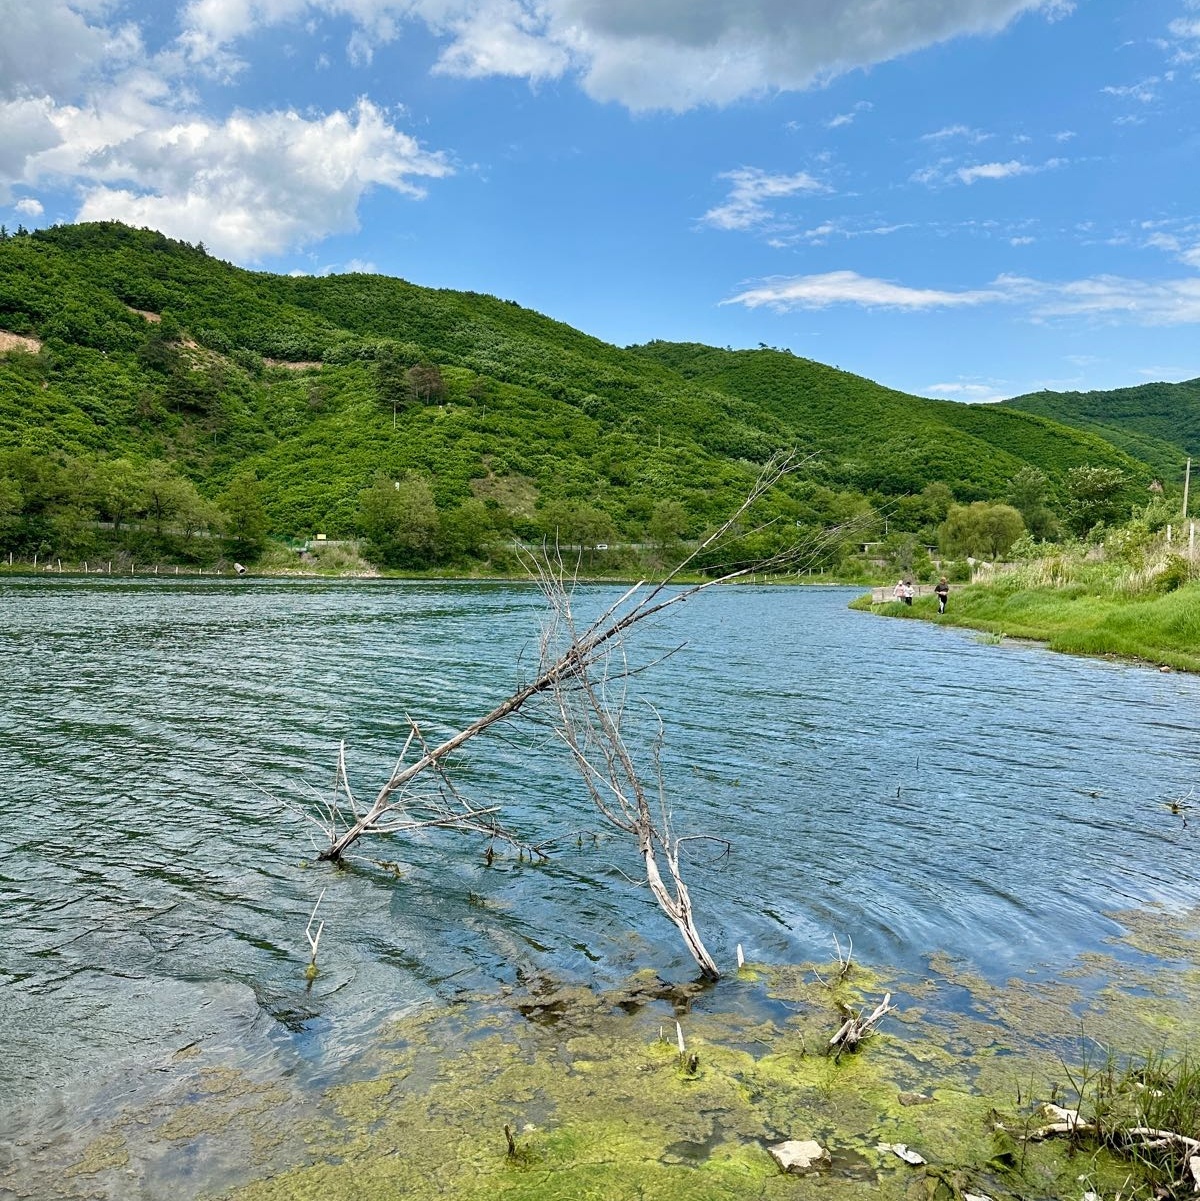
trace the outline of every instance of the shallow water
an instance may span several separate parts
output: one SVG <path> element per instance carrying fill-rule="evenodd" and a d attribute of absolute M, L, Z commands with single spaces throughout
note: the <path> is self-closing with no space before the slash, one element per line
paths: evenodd
<path fill-rule="evenodd" d="M 535 589 L 507 584 L 19 579 L 0 580 L 0 1030 L 0 1125 L 21 1130 L 36 1112 L 42 1139 L 146 1086 L 147 1072 L 194 1044 L 259 1077 L 315 1086 L 338 1075 L 392 1014 L 546 973 L 607 985 L 644 966 L 681 978 L 692 970 L 670 927 L 631 880 L 637 862 L 615 836 L 574 837 L 598 826 L 548 727 L 529 721 L 471 748 L 455 768 L 460 786 L 532 837 L 566 835 L 548 864 L 534 866 L 503 853 L 489 869 L 480 841 L 439 834 L 364 848 L 399 865 L 400 879 L 365 862 L 340 871 L 313 862 L 308 828 L 291 808 L 327 791 L 341 738 L 357 793 L 368 796 L 387 774 L 411 713 L 436 734 L 482 714 L 533 668 L 541 606 Z M 1113 911 L 1157 901 L 1181 908 L 1200 902 L 1195 832 L 1167 807 L 1198 784 L 1200 678 L 1050 654 L 1036 647 L 982 645 L 966 632 L 847 611 L 853 590 L 736 588 L 705 593 L 639 639 L 648 656 L 688 644 L 635 682 L 666 720 L 665 780 L 679 830 L 729 837 L 733 853 L 692 867 L 692 890 L 710 948 L 727 965 L 739 941 L 750 958 L 786 963 L 829 956 L 832 934 L 853 938 L 858 959 L 919 971 L 929 953 L 943 951 L 991 977 L 1064 964 L 1114 933 Z M 307 989 L 304 926 L 322 889 L 321 976 Z M 577 606 L 600 608 L 614 591 L 584 590 Z"/>

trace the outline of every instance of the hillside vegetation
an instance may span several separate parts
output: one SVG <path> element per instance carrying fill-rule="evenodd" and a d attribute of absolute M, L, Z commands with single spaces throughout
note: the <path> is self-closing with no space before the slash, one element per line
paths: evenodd
<path fill-rule="evenodd" d="M 1162 479 L 1175 483 L 1181 478 L 1187 456 L 1200 457 L 1200 379 L 1176 383 L 1153 383 L 1134 387 L 1104 391 L 1062 393 L 1043 391 L 1014 398 L 1002 403 L 1006 407 L 1034 414 L 1102 436 L 1134 457 L 1151 464 Z"/>
<path fill-rule="evenodd" d="M 775 529 L 745 538 L 745 555 L 761 554 L 782 537 L 852 522 L 853 528 L 827 545 L 817 566 L 836 571 L 876 530 L 930 540 L 952 505 L 1004 499 L 1021 470 L 1034 471 L 1045 505 L 1067 504 L 1073 470 L 1100 468 L 1125 505 L 1143 496 L 1153 468 L 1096 435 L 1013 409 L 965 406 L 910 397 L 818 363 L 773 350 L 738 352 L 657 343 L 623 350 L 495 296 L 423 288 L 384 276 L 289 277 L 244 271 L 152 231 L 101 222 L 0 237 L 0 448 L 0 550 L 22 556 L 54 553 L 79 557 L 109 548 L 201 560 L 225 553 L 256 555 L 267 537 L 367 537 L 373 558 L 396 568 L 488 563 L 503 568 L 506 539 L 549 535 L 602 553 L 619 569 L 618 542 L 631 555 L 663 554 L 732 508 L 774 453 L 794 449 L 812 458 L 757 513 Z"/>

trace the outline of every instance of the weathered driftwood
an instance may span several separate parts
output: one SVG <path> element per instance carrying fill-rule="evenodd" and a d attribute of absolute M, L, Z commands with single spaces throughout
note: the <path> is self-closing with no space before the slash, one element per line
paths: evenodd
<path fill-rule="evenodd" d="M 830 1040 L 826 1050 L 830 1051 L 854 1050 L 865 1037 L 869 1035 L 887 1014 L 894 1011 L 896 1007 L 891 1004 L 891 996 L 888 992 L 877 1007 L 867 1016 L 862 1013 L 849 1015 L 844 1023 Z"/>
<path fill-rule="evenodd" d="M 737 510 L 657 583 L 637 582 L 564 648 L 556 659 L 540 664 L 538 674 L 481 717 L 434 747 L 426 745 L 415 722 L 400 760 L 371 803 L 360 813 L 345 778 L 344 758 L 339 760 L 339 776 L 331 802 L 318 822 L 329 844 L 319 850 L 318 858 L 338 862 L 358 840 L 367 835 L 438 827 L 481 832 L 496 837 L 511 838 L 496 822 L 494 808 L 476 808 L 455 794 L 454 803 L 447 803 L 443 794 L 448 783 L 443 768 L 445 761 L 466 744 L 494 726 L 519 714 L 531 700 L 571 686 L 604 661 L 611 647 L 637 625 L 711 587 L 758 572 L 780 570 L 801 562 L 803 548 L 795 548 L 766 562 L 734 569 L 695 585 L 678 588 L 674 582 L 701 556 L 724 543 L 736 530 L 749 509 L 776 483 L 800 464 L 789 455 L 771 460 Z M 422 794 L 414 791 L 415 783 L 432 771 L 438 773 L 442 787 Z"/>
<path fill-rule="evenodd" d="M 1078 1111 L 1048 1103 L 1043 1106 L 1043 1113 L 1054 1120 L 1030 1132 L 1027 1136 L 1030 1141 L 1042 1141 L 1048 1138 L 1063 1135 L 1086 1134 L 1101 1138 L 1110 1143 L 1125 1147 L 1135 1147 L 1141 1151 L 1174 1149 L 1187 1156 L 1186 1165 L 1193 1182 L 1193 1191 L 1200 1194 L 1200 1140 L 1174 1131 L 1144 1126 L 1103 1129 L 1095 1123 L 1084 1121 Z"/>
<path fill-rule="evenodd" d="M 601 655 L 579 662 L 569 678 L 558 679 L 552 690 L 557 709 L 556 732 L 571 752 L 597 813 L 612 827 L 628 835 L 636 844 L 650 892 L 661 909 L 674 924 L 705 979 L 716 980 L 720 974 L 697 929 L 691 898 L 682 874 L 679 852 L 687 840 L 674 835 L 657 760 L 662 741 L 662 722 L 651 708 L 657 729 L 653 741 L 653 768 L 658 784 L 657 804 L 652 802 L 624 735 L 626 681 L 631 673 L 622 636 L 612 638 Z M 572 607 L 572 579 L 543 565 L 538 577 L 551 614 L 542 635 L 542 659 L 558 662 L 581 642 Z"/>

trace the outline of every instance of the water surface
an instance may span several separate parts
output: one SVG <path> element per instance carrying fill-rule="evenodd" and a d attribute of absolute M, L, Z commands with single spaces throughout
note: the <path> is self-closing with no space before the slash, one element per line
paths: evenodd
<path fill-rule="evenodd" d="M 413 715 L 435 736 L 480 716 L 534 668 L 542 606 L 535 588 L 506 584 L 9 578 L 0 582 L 0 1029 L 0 1122 L 20 1129 L 34 1111 L 46 1138 L 145 1082 L 145 1072 L 195 1043 L 244 1069 L 320 1083 L 349 1064 L 391 1014 L 549 974 L 608 984 L 641 967 L 687 978 L 692 965 L 637 880 L 636 856 L 597 822 L 548 725 L 529 720 L 471 747 L 454 768 L 461 788 L 533 839 L 563 836 L 549 862 L 535 866 L 502 852 L 489 868 L 480 840 L 440 834 L 362 845 L 364 860 L 340 871 L 314 862 L 309 828 L 296 811 L 328 791 L 342 738 L 356 792 L 368 797 L 386 776 Z M 663 772 L 677 830 L 729 838 L 731 854 L 692 866 L 692 890 L 709 948 L 727 965 L 738 942 L 750 958 L 789 962 L 828 957 L 832 934 L 852 937 L 859 959 L 915 970 L 940 949 L 993 976 L 1059 967 L 1114 933 L 1112 912 L 1157 901 L 1181 907 L 1200 901 L 1195 834 L 1167 806 L 1197 786 L 1200 678 L 1050 654 L 1037 647 L 980 645 L 969 632 L 848 612 L 850 590 L 736 587 L 708 592 L 642 634 L 646 657 L 688 644 L 635 681 L 667 723 Z M 305 924 L 322 889 L 321 977 L 307 989 Z M 616 594 L 602 587 L 581 592 L 578 608 L 599 609 Z"/>

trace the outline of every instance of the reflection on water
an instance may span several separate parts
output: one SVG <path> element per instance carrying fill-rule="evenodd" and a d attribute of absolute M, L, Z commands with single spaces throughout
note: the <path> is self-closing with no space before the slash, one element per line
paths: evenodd
<path fill-rule="evenodd" d="M 480 842 L 440 834 L 364 850 L 399 863 L 400 878 L 361 862 L 341 871 L 312 863 L 308 829 L 292 808 L 329 787 L 339 739 L 346 739 L 352 782 L 364 796 L 385 777 L 412 713 L 435 733 L 478 717 L 533 668 L 540 607 L 535 589 L 503 584 L 12 579 L 0 582 L 4 618 L 0 708 L 0 1020 L 7 1048 L 0 1071 L 0 1113 L 39 1097 L 66 1125 L 74 1097 L 119 1097 L 123 1081 L 201 1041 L 238 1065 L 319 1082 L 368 1042 L 382 1020 L 435 996 L 449 999 L 549 970 L 561 978 L 612 982 L 638 967 L 692 974 L 671 928 L 624 873 L 638 870 L 626 847 L 611 837 L 575 839 L 592 822 L 583 794 L 545 725 L 530 721 L 472 746 L 456 765 L 460 784 L 475 800 L 504 804 L 509 821 L 531 836 L 566 835 L 549 863 L 485 862 Z M 791 962 L 826 955 L 832 933 L 853 936 L 857 958 L 915 968 L 938 949 L 994 975 L 1067 960 L 1114 930 L 1106 913 L 1157 899 L 1178 906 L 1199 900 L 1194 834 L 1166 806 L 1197 783 L 1198 678 L 982 644 L 963 632 L 847 612 L 848 590 L 735 588 L 713 592 L 684 607 L 640 640 L 649 655 L 687 640 L 687 648 L 637 680 L 667 720 L 666 780 L 678 828 L 731 838 L 732 855 L 692 870 L 705 941 L 725 964 L 739 941 L 750 958 Z M 323 888 L 320 978 L 306 989 L 304 924 Z M 600 607 L 613 593 L 599 588 L 582 598 Z"/>

